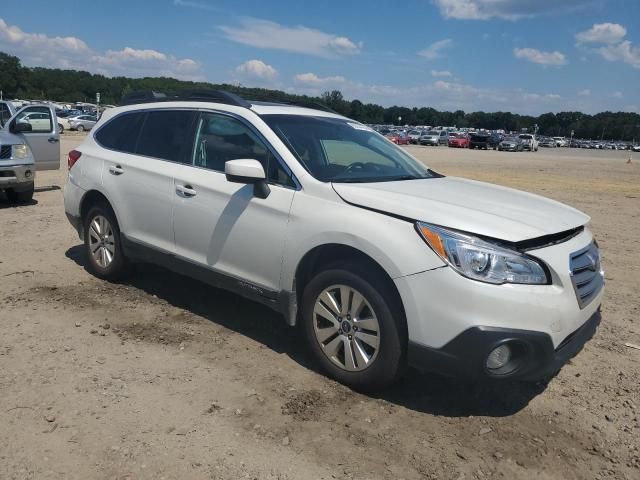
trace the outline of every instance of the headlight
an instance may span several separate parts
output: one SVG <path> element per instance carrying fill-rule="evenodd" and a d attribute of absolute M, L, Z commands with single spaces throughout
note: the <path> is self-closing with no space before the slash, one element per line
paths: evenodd
<path fill-rule="evenodd" d="M 418 221 L 417 228 L 422 237 L 433 250 L 456 271 L 466 277 L 476 280 L 494 284 L 514 283 L 521 284 L 547 284 L 548 280 L 544 268 L 535 260 L 518 252 L 488 242 L 476 237 L 424 223 Z"/>
<path fill-rule="evenodd" d="M 28 158 L 30 154 L 30 150 L 28 146 L 29 145 L 23 144 L 19 145 L 13 145 L 12 148 L 12 157 L 15 159 L 23 159 Z"/>

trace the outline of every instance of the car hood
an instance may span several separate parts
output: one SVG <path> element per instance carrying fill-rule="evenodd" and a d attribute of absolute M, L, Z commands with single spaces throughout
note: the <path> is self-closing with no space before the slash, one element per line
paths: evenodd
<path fill-rule="evenodd" d="M 511 242 L 517 242 L 569 230 L 586 224 L 590 219 L 587 215 L 573 208 L 547 198 L 501 186 L 453 177 L 357 184 L 349 183 L 334 183 L 333 187 L 341 198 L 351 204 L 399 216 Z"/>
<path fill-rule="evenodd" d="M 21 144 L 25 142 L 18 136 L 8 132 L 5 128 L 0 128 L 0 145 Z"/>

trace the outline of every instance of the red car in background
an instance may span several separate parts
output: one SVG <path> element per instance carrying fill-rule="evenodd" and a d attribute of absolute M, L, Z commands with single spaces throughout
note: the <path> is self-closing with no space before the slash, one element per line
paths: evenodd
<path fill-rule="evenodd" d="M 393 143 L 397 145 L 407 145 L 410 143 L 410 139 L 408 135 L 406 133 L 400 132 L 391 132 L 384 136 Z"/>
<path fill-rule="evenodd" d="M 462 148 L 469 148 L 470 140 L 468 136 L 463 134 L 452 134 L 449 136 L 448 145 L 449 147 Z"/>

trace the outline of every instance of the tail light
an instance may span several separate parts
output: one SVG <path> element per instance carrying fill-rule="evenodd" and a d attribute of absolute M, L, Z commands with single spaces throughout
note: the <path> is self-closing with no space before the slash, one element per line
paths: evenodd
<path fill-rule="evenodd" d="M 68 169 L 70 170 L 80 158 L 81 156 L 81 152 L 76 150 L 71 150 L 68 154 Z"/>

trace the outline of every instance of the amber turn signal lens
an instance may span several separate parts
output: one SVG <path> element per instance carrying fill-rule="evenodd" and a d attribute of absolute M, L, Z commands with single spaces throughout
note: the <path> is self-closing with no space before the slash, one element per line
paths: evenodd
<path fill-rule="evenodd" d="M 423 225 L 419 225 L 418 227 L 423 237 L 434 250 L 435 252 L 443 258 L 447 258 L 447 256 L 441 239 L 439 235 L 435 232 L 429 229 Z"/>

